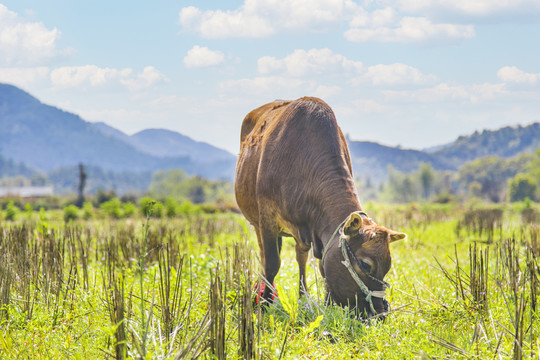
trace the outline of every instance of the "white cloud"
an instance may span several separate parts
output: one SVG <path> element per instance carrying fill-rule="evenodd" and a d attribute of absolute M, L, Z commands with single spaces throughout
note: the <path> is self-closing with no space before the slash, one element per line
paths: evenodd
<path fill-rule="evenodd" d="M 389 99 L 400 102 L 411 102 L 426 103 L 447 102 L 449 101 L 454 102 L 477 103 L 486 100 L 490 100 L 508 93 L 505 88 L 505 84 L 492 84 L 488 83 L 482 84 L 476 84 L 468 86 L 458 85 L 452 86 L 446 83 L 442 83 L 434 87 L 408 91 L 398 91 L 388 90 L 383 92 Z"/>
<path fill-rule="evenodd" d="M 502 68 L 497 72 L 498 78 L 505 82 L 522 83 L 527 83 L 533 85 L 540 83 L 540 73 L 527 73 L 521 70 L 514 66 L 506 66 Z"/>
<path fill-rule="evenodd" d="M 316 74 L 319 78 L 329 74 L 337 74 L 344 77 L 344 82 L 349 80 L 352 77 L 351 83 L 355 85 L 368 82 L 374 85 L 393 85 L 411 84 L 418 85 L 432 83 L 438 79 L 435 76 L 422 74 L 421 71 L 411 66 L 399 63 L 387 65 L 381 64 L 367 67 L 360 61 L 356 61 L 349 59 L 343 55 L 335 53 L 332 50 L 326 49 L 312 49 L 307 51 L 302 49 L 298 49 L 281 59 L 269 56 L 265 56 L 258 59 L 258 73 L 262 75 L 279 74 L 284 76 L 301 77 L 311 77 Z"/>
<path fill-rule="evenodd" d="M 242 10 L 226 11 L 217 10 L 215 11 L 211 10 L 203 12 L 195 7 L 191 6 L 180 10 L 180 24 L 186 29 L 200 33 L 204 38 L 223 38 L 240 37 L 257 38 L 272 35 L 275 31 L 269 22 L 265 19 L 260 17 L 256 14 L 251 14 L 247 13 Z"/>
<path fill-rule="evenodd" d="M 360 7 L 351 0 L 292 0 L 288 1 L 276 0 L 245 0 L 242 6 L 234 10 L 211 10 L 203 11 L 192 6 L 184 8 L 180 11 L 179 20 L 184 29 L 197 32 L 206 38 L 224 38 L 239 37 L 256 38 L 268 36 L 284 31 L 321 32 L 337 26 L 354 11 Z"/>
<path fill-rule="evenodd" d="M 349 24 L 352 27 L 366 27 L 375 28 L 387 26 L 392 25 L 398 22 L 399 18 L 398 14 L 395 9 L 390 7 L 386 7 L 382 9 L 377 9 L 370 13 L 364 9 L 359 10 L 352 19 Z"/>
<path fill-rule="evenodd" d="M 40 67 L 24 68 L 0 68 L 0 83 L 7 83 L 18 86 L 24 87 L 41 82 L 48 81 L 49 77 L 50 71 L 48 67 Z"/>
<path fill-rule="evenodd" d="M 56 87 L 83 87 L 90 86 L 95 87 L 118 83 L 124 85 L 131 91 L 141 90 L 161 81 L 166 81 L 166 77 L 153 67 L 149 66 L 145 67 L 142 73 L 134 74 L 131 68 L 118 69 L 112 68 L 103 68 L 93 65 L 86 65 L 84 66 L 61 67 L 52 70 L 50 77 L 52 85 Z"/>
<path fill-rule="evenodd" d="M 185 30 L 196 32 L 205 38 L 231 38 L 236 37 L 259 38 L 285 32 L 294 33 L 319 33 L 339 28 L 348 23 L 350 27 L 344 34 L 349 41 L 358 42 L 395 42 L 414 43 L 437 42 L 454 42 L 475 36 L 474 26 L 448 23 L 435 23 L 425 15 L 414 17 L 398 13 L 397 8 L 413 8 L 419 11 L 424 8 L 420 5 L 414 7 L 410 4 L 388 0 L 391 6 L 369 11 L 352 0 L 244 0 L 242 6 L 233 10 L 202 10 L 193 6 L 183 8 L 179 15 L 179 22 Z M 365 6 L 371 6 L 372 2 L 366 1 Z M 430 0 L 422 1 L 431 4 Z"/>
<path fill-rule="evenodd" d="M 143 72 L 139 73 L 133 78 L 129 78 L 120 80 L 120 83 L 124 85 L 131 91 L 136 91 L 151 87 L 153 85 L 161 82 L 168 81 L 168 79 L 156 69 L 152 66 L 148 66 L 143 69 Z"/>
<path fill-rule="evenodd" d="M 188 68 L 201 67 L 206 67 L 218 65 L 224 61 L 224 54 L 219 51 L 215 51 L 211 50 L 207 47 L 201 47 L 197 45 L 190 49 L 187 54 L 184 58 L 184 63 Z"/>
<path fill-rule="evenodd" d="M 267 56 L 263 57 L 258 60 L 258 72 L 263 75 L 278 72 L 286 72 L 288 75 L 300 77 L 313 73 L 320 74 L 331 72 L 358 72 L 362 70 L 363 66 L 362 62 L 349 60 L 344 56 L 333 52 L 329 49 L 325 48 L 323 49 L 312 49 L 308 51 L 300 49 L 296 50 L 291 54 L 282 59 L 278 59 L 274 57 Z"/>
<path fill-rule="evenodd" d="M 404 17 L 396 21 L 396 17 L 389 14 L 379 18 L 356 18 L 351 21 L 351 28 L 345 32 L 345 36 L 349 41 L 356 42 L 389 42 L 412 43 L 444 43 L 455 42 L 467 38 L 475 37 L 475 31 L 473 25 L 441 24 L 434 24 L 429 19 L 422 17 Z"/>
<path fill-rule="evenodd" d="M 381 64 L 368 67 L 367 71 L 360 79 L 363 81 L 367 80 L 376 85 L 393 85 L 410 84 L 419 85 L 433 82 L 437 80 L 436 76 L 432 75 L 425 75 L 420 72 L 420 70 L 408 65 L 400 63 L 394 63 L 396 64 L 385 65 Z"/>
<path fill-rule="evenodd" d="M 517 15 L 521 16 L 540 15 L 540 2 L 537 0 L 440 0 L 386 0 L 385 2 L 404 11 L 412 13 L 416 13 L 444 15 L 445 13 L 465 15 L 471 17 L 515 16 Z"/>
<path fill-rule="evenodd" d="M 36 22 L 27 22 L 20 18 L 17 13 L 11 11 L 4 5 L 0 3 L 0 63 L 9 64 L 33 64 L 45 60 L 69 53 L 70 50 L 58 50 L 56 43 L 61 33 L 55 27 L 53 30 L 46 28 L 44 24 Z"/>
<path fill-rule="evenodd" d="M 94 86 L 103 85 L 110 81 L 131 76 L 132 70 L 128 68 L 120 70 L 112 68 L 103 68 L 93 65 L 88 65 L 84 66 L 80 66 L 62 67 L 54 69 L 51 73 L 51 81 L 54 86 L 65 87 L 75 87 L 89 85 Z"/>

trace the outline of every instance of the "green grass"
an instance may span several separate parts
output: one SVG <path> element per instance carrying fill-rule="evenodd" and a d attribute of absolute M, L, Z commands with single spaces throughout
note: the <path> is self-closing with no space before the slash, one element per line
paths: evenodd
<path fill-rule="evenodd" d="M 325 291 L 315 258 L 308 262 L 309 297 L 298 300 L 298 270 L 295 260 L 293 239 L 285 239 L 282 252 L 282 265 L 276 280 L 279 298 L 264 314 L 252 308 L 254 284 L 260 279 L 260 266 L 254 233 L 241 216 L 232 214 L 204 215 L 163 220 L 151 219 L 146 230 L 144 218 L 76 220 L 66 224 L 56 216 L 27 217 L 16 222 L 0 224 L 0 359 L 105 359 L 122 358 L 145 359 L 201 358 L 312 359 L 500 359 L 539 358 L 540 324 L 538 307 L 540 230 L 536 225 L 522 223 L 516 209 L 505 207 L 501 218 L 478 229 L 474 224 L 475 216 L 486 216 L 466 208 L 438 205 L 376 206 L 368 203 L 366 210 L 381 224 L 408 234 L 409 238 L 391 245 L 393 265 L 386 279 L 392 286 L 387 293 L 392 311 L 385 321 L 366 322 L 353 318 L 345 309 L 324 303 Z"/>

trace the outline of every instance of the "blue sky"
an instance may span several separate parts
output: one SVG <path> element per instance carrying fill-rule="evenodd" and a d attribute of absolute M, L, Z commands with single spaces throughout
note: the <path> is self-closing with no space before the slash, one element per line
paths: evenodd
<path fill-rule="evenodd" d="M 129 134 L 148 128 L 167 128 L 237 153 L 241 120 L 251 109 L 275 99 L 292 99 L 304 96 L 319 96 L 333 108 L 343 131 L 355 140 L 375 141 L 388 145 L 419 149 L 452 141 L 458 136 L 481 130 L 540 121 L 540 0 L 335 0 L 155 1 L 47 0 L 0 0 L 0 81 L 19 86 L 44 102 L 78 114 L 87 121 L 102 121 Z"/>

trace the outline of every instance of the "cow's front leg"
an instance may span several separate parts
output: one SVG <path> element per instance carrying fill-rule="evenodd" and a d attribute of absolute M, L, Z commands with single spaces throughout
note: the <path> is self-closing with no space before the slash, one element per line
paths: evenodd
<path fill-rule="evenodd" d="M 300 296 L 308 294 L 308 290 L 306 278 L 306 265 L 309 253 L 310 247 L 311 246 L 307 246 L 300 241 L 296 241 L 295 249 L 296 251 L 296 259 L 298 263 L 299 269 L 299 294 Z"/>

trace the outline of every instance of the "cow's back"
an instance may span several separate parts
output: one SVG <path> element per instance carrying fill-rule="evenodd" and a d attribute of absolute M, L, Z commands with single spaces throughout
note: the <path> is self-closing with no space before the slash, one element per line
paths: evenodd
<path fill-rule="evenodd" d="M 313 201 L 324 201 L 324 196 L 330 196 L 328 185 L 350 177 L 351 171 L 350 159 L 344 137 L 338 127 L 333 113 L 329 106 L 320 99 L 312 98 L 302 98 L 294 101 L 278 101 L 264 105 L 250 112 L 243 121 L 241 133 L 241 149 L 237 165 L 235 187 L 237 201 L 240 208 L 248 220 L 257 228 L 261 213 L 260 209 L 275 216 L 282 227 L 288 228 L 287 224 L 306 222 L 316 207 Z"/>

